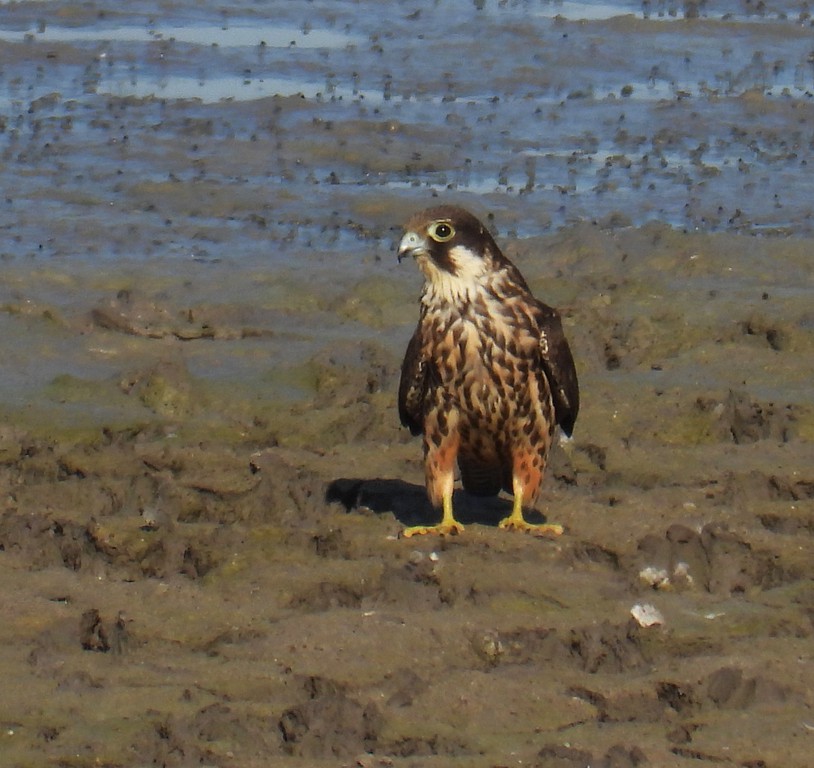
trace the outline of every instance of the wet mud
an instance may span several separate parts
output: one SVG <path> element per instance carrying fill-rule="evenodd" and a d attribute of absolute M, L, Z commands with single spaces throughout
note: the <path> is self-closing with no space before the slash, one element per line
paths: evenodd
<path fill-rule="evenodd" d="M 292 3 L 275 23 L 299 44 L 201 43 L 201 26 L 246 29 L 263 15 L 254 7 L 170 9 L 178 40 L 160 38 L 152 5 L 122 11 L 54 3 L 0 5 L 10 22 L 1 50 L 9 113 L 1 134 L 6 192 L 0 287 L 0 574 L 1 763 L 11 766 L 607 766 L 704 766 L 807 768 L 814 743 L 814 322 L 809 201 L 799 184 L 809 154 L 810 71 L 793 69 L 811 34 L 801 7 L 713 10 L 703 3 L 635 5 L 622 17 L 591 3 L 592 18 L 568 20 L 577 4 L 471 4 L 461 22 L 491 30 L 497 46 L 531 19 L 556 52 L 570 34 L 575 71 L 588 72 L 594 91 L 581 94 L 496 56 L 489 58 L 496 103 L 460 64 L 440 79 L 425 67 L 409 82 L 393 54 L 419 23 L 434 51 L 443 49 L 435 10 L 395 5 L 380 18 L 361 18 L 356 6 L 307 4 L 319 22 L 312 33 Z M 555 541 L 497 529 L 512 501 L 454 495 L 463 535 L 399 539 L 402 527 L 435 519 L 424 490 L 420 443 L 399 427 L 395 398 L 402 353 L 415 323 L 420 278 L 411 264 L 396 265 L 391 243 L 407 214 L 440 196 L 468 206 L 486 220 L 539 297 L 560 308 L 579 371 L 584 405 L 573 438 L 554 450 L 536 514 L 566 527 Z M 742 32 L 725 55 L 734 91 L 700 92 L 696 82 L 629 108 L 660 161 L 618 158 L 597 168 L 603 141 L 619 142 L 619 101 L 599 92 L 608 77 L 620 88 L 650 66 L 658 44 L 691 41 L 725 28 Z M 111 92 L 106 80 L 123 68 L 131 88 L 163 73 L 167 89 L 236 75 L 256 85 L 262 62 L 287 63 L 289 77 L 327 78 L 336 98 L 307 93 L 225 100 Z M 555 156 L 531 165 L 527 128 L 544 94 L 552 144 L 580 145 L 558 190 Z M 721 143 L 718 174 L 688 152 L 700 125 L 752 150 L 750 171 L 733 168 Z M 786 30 L 785 67 L 737 69 L 744 36 L 759 43 L 764 63 Z M 633 31 L 645 53 L 625 67 L 613 53 Z M 592 123 L 601 140 L 563 129 L 563 116 Z M 76 38 L 76 30 L 118 29 L 111 43 Z M 647 121 L 669 113 L 670 137 Z M 496 131 L 512 114 L 518 115 L 514 136 Z M 685 50 L 689 75 L 704 46 Z"/>
<path fill-rule="evenodd" d="M 721 287 L 714 299 L 702 285 L 725 272 L 731 247 L 748 263 L 752 249 L 794 265 L 796 243 L 678 234 L 665 227 L 613 232 L 586 227 L 508 246 L 533 283 L 556 279 L 587 397 L 575 439 L 555 452 L 538 512 L 565 525 L 565 536 L 552 542 L 496 529 L 511 501 L 454 498 L 467 531 L 455 538 L 398 539 L 400 528 L 434 517 L 423 491 L 419 444 L 398 428 L 394 399 L 401 348 L 373 343 L 340 346 L 308 358 L 310 397 L 271 403 L 266 388 L 222 387 L 197 374 L 190 345 L 268 344 L 264 323 L 243 323 L 252 306 L 215 307 L 197 326 L 183 301 L 117 293 L 56 324 L 60 333 L 131 356 L 125 373 L 113 378 L 55 377 L 49 399 L 3 419 L 0 477 L 4 490 L 0 543 L 4 587 L 3 667 L 7 690 L 2 747 L 9 764 L 134 765 L 667 765 L 698 764 L 805 766 L 809 760 L 814 620 L 814 409 L 809 387 L 813 337 L 808 310 L 784 276 L 771 285 Z M 397 312 L 415 308 L 407 276 Z M 161 351 L 138 356 L 130 345 L 145 338 Z"/>

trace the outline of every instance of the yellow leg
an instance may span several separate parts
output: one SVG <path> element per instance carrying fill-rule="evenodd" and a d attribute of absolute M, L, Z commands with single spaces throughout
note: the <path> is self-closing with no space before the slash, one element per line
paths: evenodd
<path fill-rule="evenodd" d="M 443 511 L 441 523 L 431 526 L 414 526 L 406 528 L 402 531 L 401 536 L 406 537 L 410 537 L 416 535 L 431 534 L 446 535 L 455 535 L 463 532 L 464 526 L 454 519 L 452 503 L 452 487 L 450 483 L 449 489 L 444 492 L 442 507 Z"/>
<path fill-rule="evenodd" d="M 499 523 L 499 528 L 505 530 L 517 530 L 541 537 L 556 537 L 562 535 L 564 529 L 561 525 L 553 523 L 533 524 L 526 521 L 523 515 L 523 485 L 516 477 L 513 481 L 513 489 L 514 497 L 512 513 Z"/>

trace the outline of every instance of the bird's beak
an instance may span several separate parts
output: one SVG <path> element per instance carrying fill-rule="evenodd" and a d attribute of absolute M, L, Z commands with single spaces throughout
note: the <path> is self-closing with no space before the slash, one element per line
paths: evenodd
<path fill-rule="evenodd" d="M 404 235 L 399 243 L 397 255 L 399 263 L 405 258 L 409 256 L 417 256 L 421 253 L 426 253 L 427 247 L 426 241 L 422 236 L 417 233 L 412 231 L 408 231 Z"/>

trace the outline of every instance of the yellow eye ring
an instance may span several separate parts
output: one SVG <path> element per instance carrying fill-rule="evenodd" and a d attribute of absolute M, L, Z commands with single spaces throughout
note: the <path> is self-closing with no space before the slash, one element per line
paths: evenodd
<path fill-rule="evenodd" d="M 428 231 L 429 234 L 432 239 L 440 243 L 447 242 L 455 236 L 455 229 L 448 221 L 440 221 L 432 224 Z"/>

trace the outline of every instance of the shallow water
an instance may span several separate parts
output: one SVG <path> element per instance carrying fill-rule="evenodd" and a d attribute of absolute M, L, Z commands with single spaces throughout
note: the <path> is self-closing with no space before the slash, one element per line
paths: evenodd
<path fill-rule="evenodd" d="M 3 186 L 51 205 L 49 220 L 73 215 L 76 206 L 53 197 L 53 188 L 71 186 L 85 191 L 85 213 L 96 213 L 98 203 L 127 207 L 126 183 L 102 183 L 114 164 L 127 181 L 172 177 L 191 184 L 205 172 L 208 182 L 248 186 L 262 208 L 280 210 L 286 224 L 302 219 L 302 211 L 336 210 L 335 185 L 357 201 L 385 193 L 410 205 L 429 194 L 452 191 L 512 217 L 510 229 L 528 235 L 575 220 L 618 214 L 636 224 L 655 218 L 684 228 L 811 232 L 807 169 L 812 157 L 810 119 L 814 74 L 809 58 L 811 26 L 801 4 L 772 5 L 761 14 L 745 12 L 749 5 L 515 2 L 432 6 L 415 12 L 401 5 L 289 4 L 276 8 L 274 20 L 247 5 L 159 8 L 148 3 L 95 12 L 77 10 L 47 19 L 34 4 L 5 8 L 2 103 L 6 116 L 2 145 L 7 161 Z M 202 122 L 177 159 L 161 150 L 177 136 L 178 124 L 165 116 L 183 98 L 201 102 L 186 106 L 187 121 Z M 15 229 L 25 236 L 8 251 L 21 255 L 48 238 L 49 227 L 28 229 L 17 220 Z M 352 126 L 360 123 L 386 131 L 386 140 L 353 142 Z M 382 243 L 381 222 L 368 214 L 360 223 L 375 229 L 365 240 L 372 248 Z M 232 160 L 215 169 L 206 160 L 233 139 Z M 248 168 L 238 155 L 248 141 L 257 144 Z M 306 97 L 274 106 L 261 100 L 277 95 Z M 255 103 L 254 115 L 235 109 L 235 101 Z M 312 236 L 296 234 L 295 246 L 314 245 Z M 29 165 L 23 190 L 15 171 Z M 691 5 L 699 18 L 685 18 Z"/>

